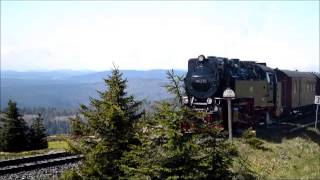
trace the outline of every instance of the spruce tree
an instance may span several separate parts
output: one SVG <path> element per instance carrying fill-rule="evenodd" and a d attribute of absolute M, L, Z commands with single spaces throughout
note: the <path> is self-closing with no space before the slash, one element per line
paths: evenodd
<path fill-rule="evenodd" d="M 85 126 L 84 122 L 81 121 L 79 114 L 78 113 L 75 117 L 69 118 L 70 124 L 70 134 L 76 138 L 79 137 L 84 136 L 86 133 Z"/>
<path fill-rule="evenodd" d="M 135 101 L 133 96 L 128 96 L 126 92 L 127 84 L 127 80 L 123 78 L 118 68 L 115 67 L 112 71 L 112 73 L 108 78 L 104 80 L 106 87 L 106 91 L 98 92 L 100 97 L 97 99 L 90 98 L 90 106 L 81 105 L 80 112 L 86 121 L 83 125 L 86 130 L 86 134 L 83 134 L 80 139 L 81 143 L 75 146 L 72 144 L 77 151 L 79 151 L 85 155 L 85 159 L 80 174 L 83 178 L 110 179 L 122 177 L 123 173 L 120 168 L 121 164 L 120 160 L 124 152 L 129 151 L 131 144 L 136 144 L 139 142 L 134 138 L 133 133 L 134 124 L 140 117 L 139 108 L 140 102 Z"/>
<path fill-rule="evenodd" d="M 48 147 L 47 137 L 46 130 L 43 124 L 43 119 L 41 115 L 42 114 L 38 114 L 38 117 L 36 117 L 31 126 L 30 133 L 31 145 L 31 149 L 44 149 Z"/>
<path fill-rule="evenodd" d="M 175 96 L 175 98 L 181 106 L 182 102 L 182 96 L 185 92 L 185 87 L 183 83 L 184 76 L 182 75 L 177 75 L 174 71 L 173 69 L 166 71 L 166 76 L 169 81 L 164 87 L 166 88 L 167 92 Z"/>
<path fill-rule="evenodd" d="M 233 146 L 219 137 L 221 136 L 219 130 L 209 126 L 201 121 L 203 114 L 194 112 L 186 108 L 174 105 L 177 103 L 170 104 L 167 102 L 163 102 L 157 105 L 154 113 L 150 117 L 144 118 L 136 125 L 140 130 L 135 134 L 141 143 L 133 146 L 132 150 L 127 152 L 123 158 L 128 161 L 122 164 L 122 168 L 126 175 L 126 178 L 147 179 L 227 179 L 231 178 L 229 168 L 232 162 L 232 157 L 236 152 Z M 178 83 L 173 81 L 180 79 L 174 75 L 173 71 L 168 73 L 172 79 L 169 79 L 171 83 L 166 87 L 173 87 L 168 90 L 178 97 L 182 95 Z M 186 121 L 191 122 L 194 126 L 192 133 L 182 133 L 181 124 Z"/>
<path fill-rule="evenodd" d="M 4 126 L 3 128 L 3 124 L 5 120 L 3 116 L 2 115 L 2 111 L 0 114 L 0 151 L 3 151 L 4 145 L 3 130 Z"/>
<path fill-rule="evenodd" d="M 164 102 L 158 105 L 152 117 L 140 121 L 138 125 L 141 130 L 136 135 L 142 144 L 135 145 L 131 151 L 127 152 L 123 158 L 127 160 L 122 166 L 127 178 L 148 179 L 229 179 L 231 176 L 229 169 L 231 165 L 233 156 L 236 152 L 233 146 L 221 139 L 217 138 L 220 135 L 218 130 L 200 123 L 200 115 L 190 112 L 186 109 L 178 108 L 168 103 Z M 197 124 L 197 130 L 191 133 L 183 133 L 181 130 L 181 124 L 187 118 Z"/>
<path fill-rule="evenodd" d="M 2 138 L 1 149 L 4 151 L 13 152 L 22 151 L 28 149 L 28 133 L 29 129 L 21 115 L 19 113 L 19 109 L 18 111 L 17 104 L 13 101 L 9 100 L 8 105 L 9 106 L 5 109 L 4 116 L 1 120 L 3 125 L 2 124 L 1 137 Z"/>

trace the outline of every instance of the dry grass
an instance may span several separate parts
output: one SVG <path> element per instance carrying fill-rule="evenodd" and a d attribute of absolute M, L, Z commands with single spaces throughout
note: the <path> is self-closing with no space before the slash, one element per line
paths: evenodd
<path fill-rule="evenodd" d="M 49 149 L 53 150 L 52 149 L 56 150 L 60 149 L 61 150 L 68 150 L 69 148 L 69 146 L 67 142 L 65 141 L 50 141 L 52 142 L 48 142 L 48 149 Z"/>
<path fill-rule="evenodd" d="M 320 179 L 320 145 L 315 141 L 311 139 L 299 137 L 295 137 L 291 139 L 285 139 L 280 143 L 275 143 L 269 142 L 262 140 L 264 142 L 263 146 L 267 149 L 257 149 L 247 144 L 241 139 L 236 139 L 234 142 L 239 151 L 240 157 L 236 158 L 234 164 L 233 170 L 236 172 L 240 172 L 249 173 L 250 171 L 259 179 Z"/>

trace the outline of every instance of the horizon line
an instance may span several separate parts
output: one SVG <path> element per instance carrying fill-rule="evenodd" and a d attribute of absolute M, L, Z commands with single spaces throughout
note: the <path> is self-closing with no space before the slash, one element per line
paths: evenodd
<path fill-rule="evenodd" d="M 0 72 L 10 72 L 8 71 L 15 72 L 46 72 L 63 71 L 74 71 L 83 72 L 88 71 L 95 72 L 112 71 L 112 69 L 97 70 L 87 69 L 48 69 L 37 69 L 23 70 L 5 69 L 1 69 Z M 147 69 L 123 69 L 119 68 L 120 71 L 154 71 L 169 70 L 173 69 L 174 70 L 183 71 L 187 71 L 187 69 L 175 68 L 171 68 L 167 69 L 163 68 Z"/>

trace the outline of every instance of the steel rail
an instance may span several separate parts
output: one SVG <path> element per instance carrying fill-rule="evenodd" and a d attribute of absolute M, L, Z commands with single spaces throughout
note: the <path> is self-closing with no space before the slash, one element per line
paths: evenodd
<path fill-rule="evenodd" d="M 0 175 L 16 173 L 22 171 L 28 171 L 40 168 L 48 167 L 70 163 L 76 162 L 82 159 L 84 155 L 76 155 L 65 152 L 61 152 L 59 153 L 47 154 L 27 157 L 8 160 L 0 161 Z"/>

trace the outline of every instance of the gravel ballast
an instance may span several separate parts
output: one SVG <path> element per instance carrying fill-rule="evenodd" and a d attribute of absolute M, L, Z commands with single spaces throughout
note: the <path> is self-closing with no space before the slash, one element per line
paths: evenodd
<path fill-rule="evenodd" d="M 29 171 L 23 171 L 16 173 L 10 174 L 0 175 L 0 180 L 17 180 L 15 179 L 24 180 L 39 180 L 58 179 L 58 178 L 62 173 L 62 172 L 66 170 L 75 169 L 79 167 L 80 163 L 81 162 L 78 162 L 74 163 L 66 163 L 66 164 L 49 167 L 36 169 Z"/>

